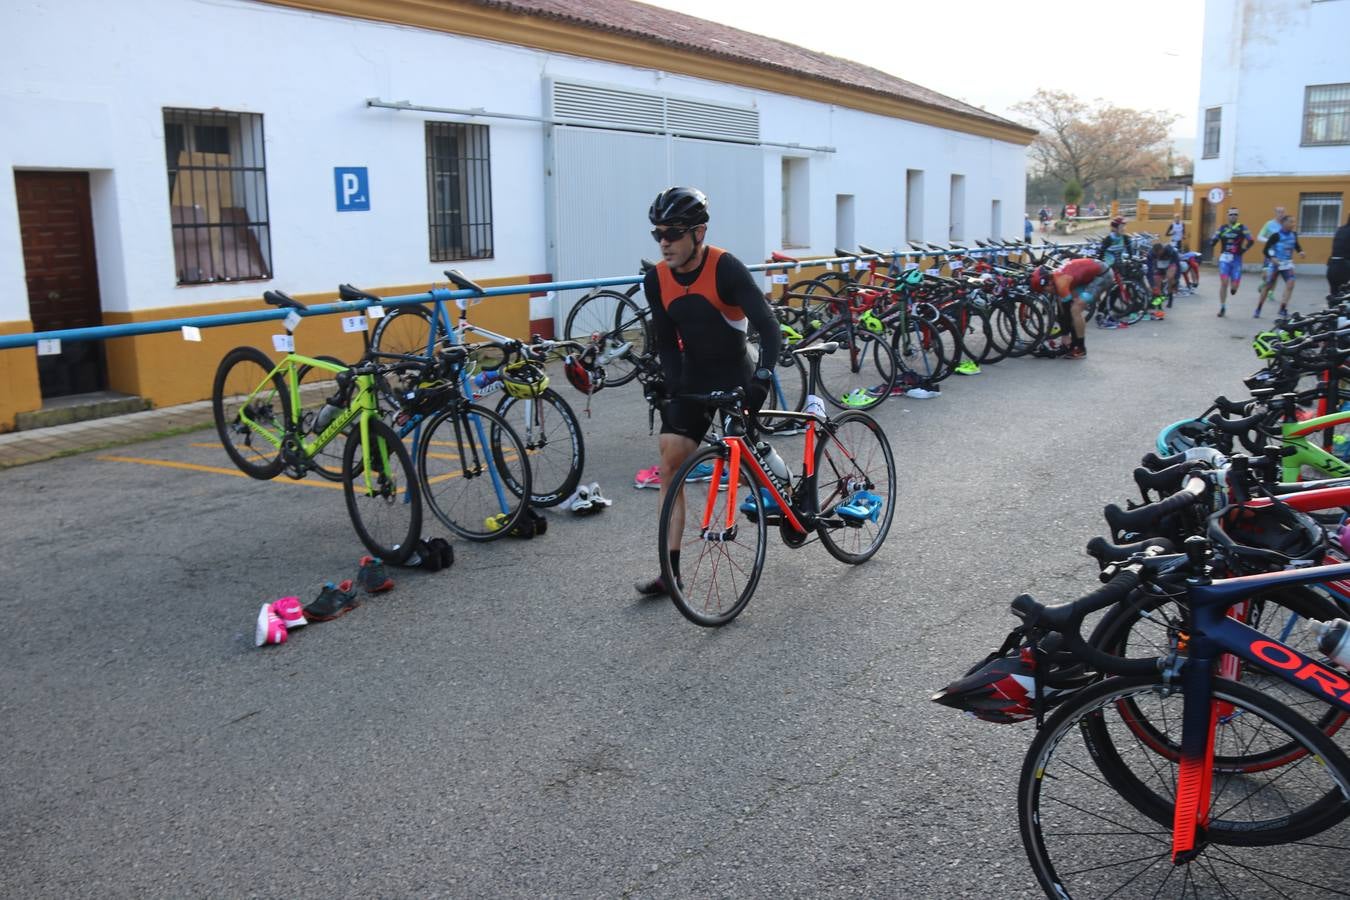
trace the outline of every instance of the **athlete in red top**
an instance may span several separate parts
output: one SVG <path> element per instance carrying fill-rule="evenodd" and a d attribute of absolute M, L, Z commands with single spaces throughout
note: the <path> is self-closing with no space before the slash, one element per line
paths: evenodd
<path fill-rule="evenodd" d="M 1071 260 L 1052 270 L 1045 266 L 1039 266 L 1032 272 L 1030 284 L 1033 291 L 1042 292 L 1052 291 L 1060 301 L 1060 319 L 1062 330 L 1072 330 L 1072 338 L 1066 358 L 1081 359 L 1086 357 L 1084 315 L 1087 301 L 1106 285 L 1111 277 L 1110 269 L 1101 261 L 1093 258 L 1080 258 Z"/>

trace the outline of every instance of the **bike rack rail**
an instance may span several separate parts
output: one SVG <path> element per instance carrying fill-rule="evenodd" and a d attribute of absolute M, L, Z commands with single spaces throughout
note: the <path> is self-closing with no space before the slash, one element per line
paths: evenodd
<path fill-rule="evenodd" d="M 243 312 L 9 335 L 0 335 L 0 350 L 36 346 L 39 341 L 54 340 L 71 343 L 179 331 L 186 327 L 209 328 L 285 319 L 293 310 L 269 309 Z M 481 295 L 470 291 L 435 288 L 422 293 L 382 298 L 380 305 L 394 308 L 442 301 L 631 285 L 641 282 L 643 275 L 634 275 L 554 282 L 499 286 L 484 289 Z M 751 271 L 795 270 L 875 260 L 894 261 L 964 254 L 974 256 L 999 254 L 999 248 L 975 248 L 967 250 L 925 251 L 921 252 L 911 250 L 802 260 L 798 262 L 774 262 L 746 266 Z M 312 306 L 300 315 L 305 317 L 360 312 L 374 303 L 369 301 L 337 301 Z M 1085 242 L 1055 244 L 1066 249 L 1082 246 Z"/>

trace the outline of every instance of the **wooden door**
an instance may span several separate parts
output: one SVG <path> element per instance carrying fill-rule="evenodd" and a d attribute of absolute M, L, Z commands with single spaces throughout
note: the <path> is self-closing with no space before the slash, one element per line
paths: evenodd
<path fill-rule="evenodd" d="M 15 180 L 30 313 L 35 332 L 103 325 L 99 293 L 88 172 L 15 172 Z M 44 398 L 99 391 L 106 386 L 102 341 L 62 342 L 59 355 L 38 356 L 41 393 Z"/>

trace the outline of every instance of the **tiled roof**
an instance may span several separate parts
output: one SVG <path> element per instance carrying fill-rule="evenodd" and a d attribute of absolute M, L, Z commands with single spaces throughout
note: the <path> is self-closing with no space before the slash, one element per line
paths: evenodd
<path fill-rule="evenodd" d="M 470 0 L 477 5 L 520 15 L 544 17 L 597 30 L 635 37 L 695 53 L 763 67 L 861 89 L 1000 125 L 1025 128 L 1018 124 L 968 104 L 856 62 L 813 51 L 789 43 L 632 0 Z"/>

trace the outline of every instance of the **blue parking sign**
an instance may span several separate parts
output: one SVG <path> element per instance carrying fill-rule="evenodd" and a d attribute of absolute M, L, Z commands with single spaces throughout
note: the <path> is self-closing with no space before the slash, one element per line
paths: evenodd
<path fill-rule="evenodd" d="M 334 172 L 337 211 L 368 211 L 370 207 L 368 173 L 366 167 L 335 167 Z"/>

